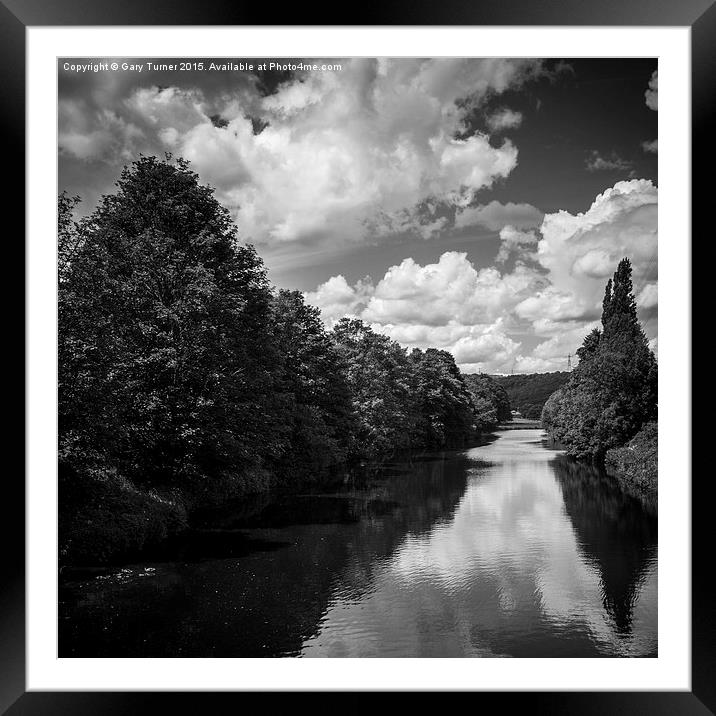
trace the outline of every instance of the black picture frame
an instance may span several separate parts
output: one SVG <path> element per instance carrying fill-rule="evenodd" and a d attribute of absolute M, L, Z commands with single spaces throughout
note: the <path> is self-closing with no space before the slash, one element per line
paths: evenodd
<path fill-rule="evenodd" d="M 282 25 L 510 25 L 687 26 L 691 28 L 692 76 L 692 160 L 692 233 L 713 203 L 708 172 L 713 154 L 713 122 L 716 94 L 716 6 L 712 0 L 603 0 L 597 4 L 580 0 L 443 0 L 439 3 L 386 0 L 360 5 L 360 18 L 347 23 L 350 6 L 314 1 L 310 3 L 294 3 L 281 8 Z M 25 31 L 28 26 L 150 25 L 272 25 L 278 12 L 272 3 L 250 3 L 237 0 L 214 0 L 210 3 L 183 0 L 0 0 L 0 53 L 3 78 L 1 112 L 5 152 L 5 174 L 12 179 L 5 189 L 6 218 L 25 202 Z M 15 716 L 22 714 L 133 714 L 175 708 L 222 710 L 246 705 L 244 693 L 25 692 L 25 554 L 19 534 L 24 534 L 24 485 L 17 472 L 8 470 L 3 486 L 5 504 L 3 564 L 0 592 L 0 711 Z M 601 714 L 716 714 L 716 595 L 710 573 L 712 532 L 707 511 L 713 503 L 710 471 L 706 468 L 692 480 L 692 691 L 688 692 L 522 692 L 482 693 L 478 696 L 480 709 L 495 705 L 540 713 Z M 713 304 L 705 294 L 707 283 L 693 279 L 692 305 Z M 18 234 L 6 232 L 6 243 L 19 245 Z M 324 694 L 340 705 L 343 693 Z M 11 524 L 7 518 L 10 511 L 20 518 L 20 524 Z M 693 421 L 694 436 L 706 427 Z M 275 709 L 275 698 L 262 704 Z M 703 237 L 710 243 L 712 227 Z M 12 315 L 15 302 L 7 304 Z M 705 442 L 692 439 L 694 446 Z"/>

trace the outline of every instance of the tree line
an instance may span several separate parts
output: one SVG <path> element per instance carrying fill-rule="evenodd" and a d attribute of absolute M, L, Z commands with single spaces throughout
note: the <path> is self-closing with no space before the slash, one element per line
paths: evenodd
<path fill-rule="evenodd" d="M 405 451 L 457 447 L 510 416 L 506 394 L 488 376 L 462 376 L 450 352 L 434 349 L 408 351 L 358 319 L 344 319 L 327 331 L 316 308 L 306 304 L 301 292 L 272 288 L 264 265 L 252 246 L 239 244 L 231 216 L 183 159 L 143 157 L 122 169 L 114 194 L 104 196 L 91 214 L 77 221 L 72 217 L 78 199 L 60 195 L 58 210 L 59 471 L 69 494 L 86 494 L 76 486 L 88 481 L 131 485 L 131 490 L 157 491 L 189 502 L 207 494 L 238 495 L 277 484 L 322 480 L 350 462 L 383 460 Z"/>
<path fill-rule="evenodd" d="M 602 306 L 601 329 L 597 328 L 587 335 L 577 353 L 579 361 L 565 385 L 550 396 L 543 408 L 542 425 L 575 457 L 603 460 L 609 451 L 626 445 L 643 429 L 656 441 L 656 430 L 649 426 L 657 417 L 657 393 L 658 371 L 657 362 L 638 318 L 632 283 L 632 269 L 628 257 L 620 261 L 613 278 L 607 282 Z"/>

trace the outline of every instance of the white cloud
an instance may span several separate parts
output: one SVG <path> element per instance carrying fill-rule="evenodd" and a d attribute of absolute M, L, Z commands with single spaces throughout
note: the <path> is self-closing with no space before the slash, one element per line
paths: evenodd
<path fill-rule="evenodd" d="M 657 241 L 657 209 L 658 191 L 651 181 L 642 179 L 618 182 L 598 196 L 586 212 L 574 215 L 563 210 L 546 215 L 541 228 L 542 238 L 538 245 L 537 255 L 540 264 L 548 270 L 551 283 L 563 291 L 579 297 L 586 303 L 596 305 L 601 299 L 605 280 L 614 271 L 619 260 L 626 256 L 632 261 L 636 286 L 656 277 Z"/>
<path fill-rule="evenodd" d="M 585 163 L 587 170 L 591 172 L 600 171 L 624 171 L 631 170 L 632 166 L 631 162 L 625 160 L 620 157 L 613 151 L 609 157 L 602 156 L 597 150 L 593 150 L 587 158 Z"/>
<path fill-rule="evenodd" d="M 156 87 L 143 87 L 136 90 L 122 103 L 137 122 L 143 121 L 149 125 L 161 129 L 173 128 L 180 133 L 186 132 L 199 124 L 210 123 L 203 95 L 197 90 L 180 89 L 175 87 L 162 88 Z"/>
<path fill-rule="evenodd" d="M 658 139 L 655 139 L 651 141 L 646 141 L 642 142 L 642 148 L 645 152 L 650 153 L 654 153 L 654 154 L 658 153 Z"/>
<path fill-rule="evenodd" d="M 499 263 L 503 263 L 508 259 L 511 254 L 515 254 L 519 258 L 524 259 L 528 258 L 533 259 L 538 239 L 536 231 L 533 230 L 527 231 L 520 230 L 511 225 L 507 225 L 501 229 L 499 235 L 501 242 L 500 248 L 496 260 Z"/>
<path fill-rule="evenodd" d="M 658 287 L 657 283 L 646 283 L 636 298 L 637 306 L 643 309 L 655 308 L 658 304 Z"/>
<path fill-rule="evenodd" d="M 547 322 L 551 325 L 558 322 L 571 321 L 586 317 L 591 307 L 572 292 L 562 290 L 554 285 L 550 285 L 543 290 L 526 298 L 515 307 L 515 312 L 519 317 L 530 321 L 535 328 Z"/>
<path fill-rule="evenodd" d="M 369 234 L 383 235 L 397 231 L 413 231 L 428 237 L 444 225 L 441 221 L 415 211 L 423 201 L 468 204 L 476 192 L 509 175 L 517 164 L 517 150 L 508 140 L 495 148 L 485 135 L 475 134 L 464 139 L 453 138 L 462 126 L 464 111 L 454 103 L 464 97 L 480 98 L 520 80 L 521 63 L 485 63 L 465 61 L 389 61 L 351 60 L 340 73 L 321 72 L 288 82 L 262 101 L 262 117 L 269 125 L 255 136 L 247 119 L 238 116 L 225 129 L 203 124 L 185 135 L 181 152 L 191 160 L 202 177 L 216 184 L 222 199 L 235 208 L 241 237 L 257 242 L 293 241 L 311 237 L 334 236 L 347 241 L 360 239 Z"/>
<path fill-rule="evenodd" d="M 595 248 L 588 251 L 576 259 L 573 266 L 573 270 L 575 274 L 602 280 L 610 276 L 613 272 L 613 267 L 614 261 L 613 256 L 608 250 L 600 248 Z"/>
<path fill-rule="evenodd" d="M 373 287 L 367 279 L 359 282 L 354 286 L 350 286 L 342 275 L 332 277 L 327 281 L 319 286 L 315 292 L 307 292 L 305 296 L 307 303 L 320 307 L 323 319 L 328 325 L 345 316 L 358 316 L 363 310 L 373 291 Z"/>
<path fill-rule="evenodd" d="M 655 70 L 652 75 L 649 82 L 648 88 L 645 92 L 645 99 L 647 107 L 655 111 L 658 111 L 658 70 Z"/>
<path fill-rule="evenodd" d="M 60 111 L 60 139 L 63 150 L 77 157 L 115 159 L 133 156 L 139 151 L 160 153 L 166 149 L 191 160 L 202 180 L 215 186 L 219 200 L 231 209 L 243 240 L 266 244 L 315 239 L 352 242 L 399 230 L 430 237 L 445 226 L 446 219 L 421 210 L 426 203 L 457 207 L 469 206 L 477 192 L 508 176 L 517 164 L 517 149 L 508 139 L 498 145 L 481 132 L 466 136 L 466 116 L 492 96 L 519 86 L 543 72 L 541 61 L 525 59 L 494 59 L 374 60 L 361 58 L 341 61 L 342 71 L 297 74 L 266 97 L 247 83 L 208 99 L 199 89 L 139 88 L 102 114 L 70 99 Z M 219 127 L 211 119 L 216 113 L 223 119 Z"/>
<path fill-rule="evenodd" d="M 486 118 L 487 125 L 491 132 L 499 132 L 504 130 L 517 128 L 521 125 L 523 118 L 522 113 L 506 108 L 501 108 Z"/>
<path fill-rule="evenodd" d="M 500 331 L 498 326 L 491 326 L 486 331 L 477 336 L 470 335 L 461 337 L 452 347 L 452 352 L 458 364 L 485 365 L 503 365 L 512 358 L 520 347 L 520 343 L 516 342 Z"/>
<path fill-rule="evenodd" d="M 534 272 L 524 267 L 504 276 L 495 268 L 476 269 L 463 252 L 445 252 L 436 264 L 422 266 L 407 258 L 398 266 L 391 267 L 377 286 L 362 316 L 369 322 L 381 324 L 418 324 L 440 326 L 452 321 L 463 326 L 472 326 L 476 324 L 492 324 L 543 283 L 541 278 Z"/>
<path fill-rule="evenodd" d="M 542 237 L 537 246 L 537 260 L 548 272 L 549 286 L 516 307 L 516 313 L 523 318 L 531 320 L 536 334 L 550 329 L 549 322 L 553 321 L 565 328 L 568 321 L 581 321 L 581 331 L 586 332 L 589 322 L 600 316 L 605 284 L 622 258 L 628 257 L 632 264 L 635 296 L 644 296 L 639 308 L 648 308 L 656 306 L 658 189 L 648 180 L 621 181 L 599 195 L 586 212 L 575 215 L 562 211 L 546 215 L 541 228 Z"/>
<path fill-rule="evenodd" d="M 460 363 L 481 365 L 481 370 L 496 369 L 513 359 L 521 344 L 507 334 L 512 309 L 545 283 L 536 271 L 518 265 L 512 273 L 503 275 L 495 268 L 477 269 L 462 252 L 445 252 L 436 263 L 422 266 L 409 258 L 389 269 L 381 280 L 373 287 L 363 282 L 351 288 L 342 277 L 334 277 L 306 296 L 306 300 L 320 307 L 325 322 L 330 325 L 345 306 L 347 314 L 356 315 L 381 332 L 408 347 L 426 348 L 431 346 L 450 350 Z"/>

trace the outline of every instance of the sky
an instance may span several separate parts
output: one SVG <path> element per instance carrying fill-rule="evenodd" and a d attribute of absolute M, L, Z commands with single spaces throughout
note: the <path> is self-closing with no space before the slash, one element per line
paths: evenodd
<path fill-rule="evenodd" d="M 653 349 L 657 351 L 657 178 L 658 71 L 656 59 L 400 58 L 306 59 L 192 58 L 192 70 L 180 69 L 177 59 L 59 59 L 58 187 L 82 198 L 81 212 L 89 213 L 103 194 L 111 193 L 122 167 L 142 154 L 183 156 L 233 215 L 240 242 L 255 245 L 275 286 L 302 290 L 308 302 L 318 307 L 328 328 L 345 315 L 358 317 L 408 348 L 435 347 L 451 351 L 463 372 L 524 373 L 563 370 L 586 334 L 598 324 L 605 284 L 624 255 L 631 259 L 639 314 Z"/>

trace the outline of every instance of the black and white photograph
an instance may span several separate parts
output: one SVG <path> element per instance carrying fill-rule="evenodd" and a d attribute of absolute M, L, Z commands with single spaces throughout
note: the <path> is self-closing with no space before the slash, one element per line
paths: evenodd
<path fill-rule="evenodd" d="M 58 657 L 81 657 L 453 657 L 658 657 L 658 58 L 364 57 L 60 57 L 57 62 Z"/>

